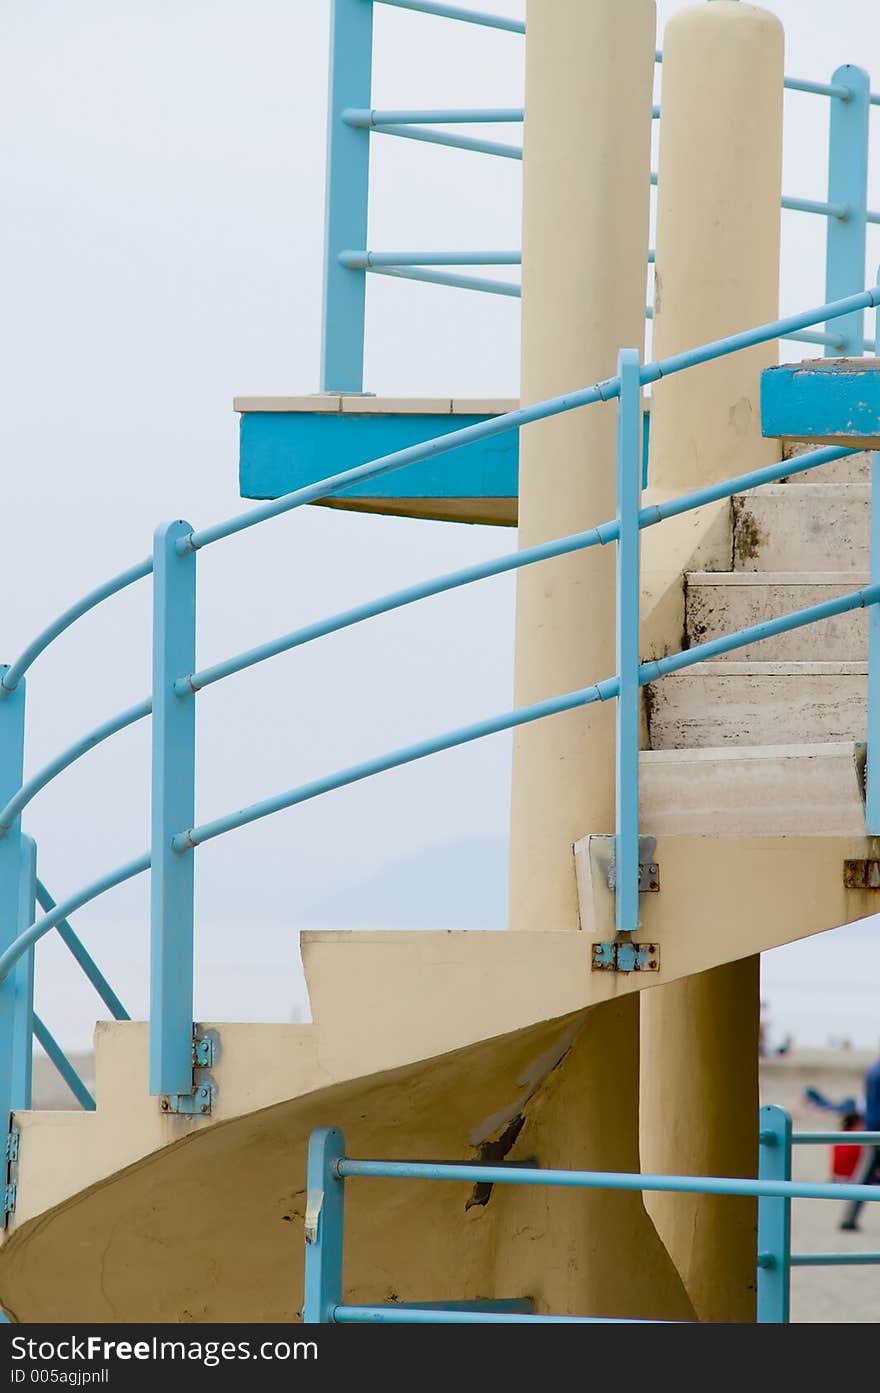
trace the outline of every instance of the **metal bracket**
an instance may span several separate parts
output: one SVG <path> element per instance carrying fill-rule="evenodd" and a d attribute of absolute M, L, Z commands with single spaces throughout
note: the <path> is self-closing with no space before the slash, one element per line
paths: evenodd
<path fill-rule="evenodd" d="M 215 1063 L 215 1041 L 210 1037 L 193 1037 L 192 1062 L 193 1068 L 213 1068 Z"/>
<path fill-rule="evenodd" d="M 654 858 L 656 847 L 656 837 L 642 835 L 639 839 L 639 893 L 660 893 L 660 865 Z M 611 856 L 608 866 L 608 886 L 612 891 L 616 890 L 616 863 L 614 838 L 611 838 Z"/>
<path fill-rule="evenodd" d="M 18 1163 L 20 1152 L 20 1132 L 15 1127 L 11 1127 L 6 1136 L 4 1149 L 5 1157 L 3 1196 L 2 1205 L 2 1219 L 4 1226 L 9 1215 L 15 1210 L 17 1195 L 17 1182 L 13 1179 L 12 1168 Z"/>
<path fill-rule="evenodd" d="M 309 1190 L 306 1199 L 304 1226 L 305 1243 L 311 1245 L 317 1243 L 319 1219 L 324 1199 L 324 1190 Z"/>
<path fill-rule="evenodd" d="M 592 944 L 592 971 L 626 972 L 658 971 L 660 952 L 657 943 L 619 942 L 604 941 Z"/>
<path fill-rule="evenodd" d="M 844 888 L 874 891 L 880 890 L 880 860 L 874 859 L 852 859 L 844 861 L 843 874 Z"/>
<path fill-rule="evenodd" d="M 211 1114 L 214 1091 L 212 1083 L 196 1086 L 191 1094 L 181 1094 L 163 1095 L 160 1099 L 160 1110 L 166 1114 L 197 1115 L 195 1116 Z"/>

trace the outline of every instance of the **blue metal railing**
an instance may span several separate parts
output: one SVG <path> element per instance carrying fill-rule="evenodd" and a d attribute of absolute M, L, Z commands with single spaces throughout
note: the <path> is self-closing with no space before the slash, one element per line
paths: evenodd
<path fill-rule="evenodd" d="M 522 108 L 488 108 L 383 110 L 372 107 L 372 45 L 374 4 L 381 4 L 497 30 L 525 34 L 525 22 L 450 5 L 390 0 L 333 0 L 331 19 L 331 63 L 328 120 L 325 280 L 321 387 L 324 391 L 362 392 L 367 273 L 516 298 L 522 293 L 518 283 L 436 268 L 519 264 L 520 253 L 465 250 L 455 252 L 381 251 L 369 249 L 367 236 L 371 135 L 392 136 L 521 161 L 522 146 L 443 129 L 447 126 L 521 124 Z M 783 195 L 781 208 L 827 219 L 825 300 L 831 302 L 857 291 L 865 282 L 867 224 L 880 224 L 880 212 L 867 209 L 869 107 L 880 104 L 880 93 L 871 94 L 867 74 L 857 66 L 843 65 L 827 84 L 785 76 L 785 89 L 830 99 L 828 198 L 823 201 Z M 860 355 L 864 350 L 862 316 L 857 310 L 822 333 L 794 332 L 793 339 L 823 347 L 827 355 Z M 653 119 L 661 118 L 661 107 L 653 107 Z"/>
<path fill-rule="evenodd" d="M 624 933 L 638 928 L 638 688 L 706 659 L 855 608 L 880 606 L 880 565 L 874 562 L 869 586 L 648 663 L 638 663 L 638 537 L 642 529 L 742 491 L 815 468 L 852 451 L 831 447 L 755 470 L 650 507 L 639 507 L 642 446 L 640 390 L 646 384 L 758 344 L 878 305 L 878 288 L 642 366 L 634 349 L 621 354 L 620 374 L 586 388 L 466 427 L 341 473 L 198 531 L 180 520 L 157 529 L 153 557 L 94 590 L 41 633 L 0 677 L 0 1108 L 5 1113 L 30 1101 L 24 1050 L 34 1028 L 32 1004 L 33 946 L 56 928 L 114 1016 L 125 1019 L 125 1010 L 66 921 L 76 910 L 123 882 L 152 869 L 151 1030 L 151 1090 L 180 1107 L 193 1092 L 192 1023 L 193 859 L 189 853 L 198 845 L 255 820 L 390 769 L 557 713 L 616 698 L 617 704 L 617 924 Z M 444 733 L 310 782 L 205 823 L 194 822 L 195 694 L 205 687 L 289 649 L 436 594 L 572 552 L 618 542 L 618 672 L 582 689 Z M 584 531 L 429 580 L 307 626 L 199 671 L 195 662 L 196 554 L 206 546 L 367 479 L 564 412 L 614 399 L 618 404 L 618 517 Z M 21 812 L 39 791 L 96 745 L 151 713 L 153 744 L 151 848 L 57 904 L 37 881 L 32 843 L 22 835 Z M 153 689 L 149 698 L 104 722 L 24 781 L 25 673 L 47 645 L 82 614 L 153 572 Z M 875 637 L 869 650 L 868 827 L 873 831 L 878 792 L 876 749 L 880 644 Z M 35 901 L 45 912 L 36 919 Z"/>
<path fill-rule="evenodd" d="M 880 1202 L 880 1186 L 791 1181 L 791 1143 L 840 1143 L 842 1133 L 792 1135 L 790 1118 L 781 1107 L 761 1108 L 758 1179 L 553 1170 L 522 1166 L 443 1162 L 357 1160 L 346 1156 L 343 1134 L 336 1128 L 320 1128 L 313 1132 L 309 1142 L 305 1223 L 305 1268 L 303 1321 L 311 1324 L 334 1323 L 432 1324 L 462 1323 L 658 1323 L 589 1316 L 534 1315 L 522 1311 L 529 1299 L 523 1296 L 518 1303 L 487 1301 L 353 1305 L 345 1303 L 343 1280 L 345 1183 L 356 1178 L 433 1181 L 457 1183 L 752 1197 L 758 1198 L 757 1268 L 757 1322 L 788 1323 L 791 1267 L 813 1265 L 880 1265 L 880 1253 L 860 1252 L 792 1254 L 790 1212 L 793 1197 Z M 880 1133 L 853 1134 L 862 1144 L 880 1145 Z"/>

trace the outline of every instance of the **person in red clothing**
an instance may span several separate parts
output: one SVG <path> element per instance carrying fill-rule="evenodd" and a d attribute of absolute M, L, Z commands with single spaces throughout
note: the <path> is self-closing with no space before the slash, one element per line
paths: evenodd
<path fill-rule="evenodd" d="M 858 1168 L 863 1148 L 859 1144 L 847 1143 L 838 1143 L 831 1147 L 831 1180 L 840 1183 L 852 1180 Z M 864 1120 L 860 1113 L 853 1111 L 844 1114 L 841 1121 L 841 1131 L 846 1132 L 855 1132 L 864 1130 Z"/>

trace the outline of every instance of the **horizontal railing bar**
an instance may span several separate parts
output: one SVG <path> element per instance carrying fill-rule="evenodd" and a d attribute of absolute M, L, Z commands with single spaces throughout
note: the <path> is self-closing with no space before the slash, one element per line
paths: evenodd
<path fill-rule="evenodd" d="M 846 99 L 850 98 L 852 94 L 850 87 L 840 84 L 831 84 L 815 82 L 786 76 L 784 80 L 784 87 L 788 90 L 810 94 Z"/>
<path fill-rule="evenodd" d="M 868 223 L 875 224 L 880 224 L 880 212 L 876 211 L 868 210 L 866 214 L 866 219 Z"/>
<path fill-rule="evenodd" d="M 619 393 L 619 378 L 613 377 L 591 386 L 468 426 L 353 468 L 297 490 L 207 528 L 194 532 L 179 544 L 181 552 L 199 549 L 294 509 L 339 493 L 355 484 L 374 479 L 473 442 L 490 438 L 530 423 L 598 402 L 615 399 Z M 688 368 L 791 333 L 880 303 L 880 291 L 876 287 L 851 296 L 645 365 L 640 376 L 643 386 Z"/>
<path fill-rule="evenodd" d="M 427 127 L 400 125 L 385 125 L 373 128 L 375 134 L 387 135 L 429 143 L 521 161 L 523 156 L 522 147 L 504 143 L 485 140 L 475 137 L 461 136 Z"/>
<path fill-rule="evenodd" d="M 56 931 L 115 1020 L 130 1020 L 130 1015 L 65 917 L 56 926 Z M 59 906 L 38 877 L 35 886 L 37 902 L 45 912 L 51 913 Z"/>
<path fill-rule="evenodd" d="M 39 655 L 58 637 L 80 618 L 101 603 L 137 581 L 151 575 L 153 564 L 151 556 L 107 581 L 90 592 L 62 613 L 33 640 L 0 679 L 0 697 L 14 690 L 21 678 Z"/>
<path fill-rule="evenodd" d="M 260 819 L 360 781 L 453 748 L 557 714 L 617 697 L 620 683 L 616 675 L 591 686 L 501 714 L 391 752 L 305 784 L 196 827 L 178 832 L 172 839 L 173 848 L 180 853 Z M 644 685 L 709 658 L 847 611 L 880 602 L 880 583 L 700 644 L 677 654 L 640 664 L 639 685 Z M 0 958 L 2 968 L 5 956 Z"/>
<path fill-rule="evenodd" d="M 0 957 L 0 981 L 5 980 L 11 970 L 26 951 L 71 914 L 104 893 L 148 870 L 152 860 L 148 851 L 138 858 L 106 874 L 56 906 L 54 910 L 45 915 L 20 934 L 5 950 Z"/>
<path fill-rule="evenodd" d="M 374 0 L 388 6 L 485 27 L 521 34 L 525 34 L 525 25 L 524 21 L 434 2 L 434 0 Z"/>
<path fill-rule="evenodd" d="M 816 331 L 803 330 L 784 336 L 788 340 L 823 346 L 831 346 L 842 350 L 846 341 L 837 335 Z"/>
<path fill-rule="evenodd" d="M 635 1319 L 545 1315 L 531 1315 L 494 1311 L 488 1312 L 433 1309 L 414 1309 L 395 1304 L 386 1306 L 337 1305 L 332 1309 L 330 1323 L 420 1324 L 563 1323 L 626 1324 L 635 1323 L 670 1323 Z"/>
<path fill-rule="evenodd" d="M 40 1017 L 34 1012 L 32 1018 L 34 1036 L 70 1090 L 86 1111 L 96 1111 L 96 1101 L 69 1060 Z"/>
<path fill-rule="evenodd" d="M 368 250 L 347 250 L 339 253 L 338 260 L 341 265 L 350 269 L 372 269 L 378 267 L 402 267 L 457 266 L 520 265 L 522 258 L 521 250 L 505 250 L 415 251 L 395 251 L 379 252 Z"/>
<path fill-rule="evenodd" d="M 850 1144 L 858 1146 L 867 1145 L 880 1146 L 880 1132 L 850 1131 L 839 1131 L 804 1133 L 794 1133 L 791 1138 L 792 1144 L 823 1145 Z"/>
<path fill-rule="evenodd" d="M 766 1197 L 880 1201 L 880 1187 L 856 1184 L 766 1180 L 748 1178 L 557 1170 L 472 1164 L 343 1159 L 336 1162 L 335 1169 L 340 1178 L 408 1179 L 485 1184 L 540 1185 L 555 1188 L 578 1188 Z"/>
<path fill-rule="evenodd" d="M 234 657 L 179 678 L 173 683 L 179 696 L 198 691 L 261 662 L 362 622 L 452 590 L 537 563 L 617 540 L 619 533 L 617 518 L 590 529 L 516 551 L 419 583 L 311 624 L 250 649 Z M 793 473 L 802 473 L 855 452 L 839 447 L 827 447 L 725 481 L 640 510 L 640 528 L 656 525 L 666 518 L 789 476 Z"/>
<path fill-rule="evenodd" d="M 789 1263 L 792 1267 L 840 1266 L 880 1265 L 880 1252 L 855 1252 L 851 1253 L 835 1252 L 822 1253 L 818 1252 L 810 1254 L 790 1254 Z"/>
<path fill-rule="evenodd" d="M 418 268 L 397 268 L 374 266 L 367 268 L 371 274 L 422 282 L 447 287 L 464 289 L 517 298 L 521 298 L 521 285 L 514 283 L 452 273 Z"/>
<path fill-rule="evenodd" d="M 825 202 L 783 196 L 781 202 L 782 209 L 819 215 L 844 221 L 848 218 L 850 211 L 847 205 L 833 204 Z"/>
<path fill-rule="evenodd" d="M 524 108 L 457 108 L 435 109 L 397 109 L 345 108 L 341 114 L 341 121 L 356 129 L 374 129 L 383 127 L 416 124 L 521 124 L 524 119 Z M 652 109 L 652 119 L 657 120 L 660 116 L 660 107 L 656 105 Z"/>
<path fill-rule="evenodd" d="M 151 714 L 152 706 L 151 698 L 109 719 L 70 746 L 51 761 L 21 787 L 0 812 L 0 839 L 11 828 L 16 818 L 38 792 L 57 776 L 84 755 L 108 738 Z"/>
<path fill-rule="evenodd" d="M 523 107 L 515 108 L 471 108 L 382 110 L 362 108 L 347 108 L 342 111 L 341 118 L 344 123 L 356 129 L 367 129 L 384 125 L 429 124 L 511 124 L 522 123 L 524 116 Z"/>

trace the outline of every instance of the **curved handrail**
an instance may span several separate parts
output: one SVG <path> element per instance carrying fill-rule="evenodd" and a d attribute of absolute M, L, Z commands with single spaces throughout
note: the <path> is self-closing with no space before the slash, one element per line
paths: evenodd
<path fill-rule="evenodd" d="M 205 547 L 289 511 L 346 490 L 354 484 L 371 480 L 455 449 L 581 407 L 615 399 L 620 391 L 619 378 L 615 376 L 586 387 L 459 429 L 355 467 L 277 498 L 191 535 L 177 543 L 181 554 Z M 874 287 L 854 295 L 729 336 L 644 365 L 639 376 L 643 387 L 679 372 L 812 326 L 880 304 L 880 288 Z"/>
<path fill-rule="evenodd" d="M 151 714 L 153 700 L 148 699 L 112 717 L 68 747 L 45 766 L 21 787 L 0 812 L 0 839 L 10 830 L 16 818 L 40 790 L 83 755 L 111 736 Z"/>
<path fill-rule="evenodd" d="M 71 914 L 104 893 L 148 870 L 151 863 L 151 854 L 147 852 L 140 857 L 104 875 L 61 903 L 30 926 L 11 943 L 0 956 L 0 982 L 4 981 L 17 962 L 26 951 Z"/>
<path fill-rule="evenodd" d="M 563 555 L 616 541 L 619 535 L 619 520 L 613 519 L 595 527 L 548 542 L 506 554 L 394 592 L 313 623 L 245 651 L 233 657 L 177 679 L 173 685 L 178 695 L 198 692 L 215 683 L 273 657 L 359 623 L 458 588 Z M 809 470 L 857 452 L 843 447 L 828 447 L 749 472 L 640 510 L 640 528 L 647 528 L 669 518 L 756 487 Z"/>
<path fill-rule="evenodd" d="M 7 669 L 0 681 L 0 697 L 11 693 L 33 662 L 51 643 L 80 618 L 104 601 L 141 579 L 145 578 L 152 573 L 153 559 L 149 557 L 100 585 L 72 605 L 54 620 L 32 640 L 16 661 Z"/>
<path fill-rule="evenodd" d="M 359 482 L 364 482 L 466 445 L 584 406 L 616 398 L 620 390 L 619 378 L 613 377 L 590 386 L 452 432 L 332 476 L 194 533 L 178 544 L 182 554 L 200 549 L 299 507 L 339 493 Z M 880 291 L 876 287 L 828 304 L 644 365 L 641 374 L 641 385 L 649 385 L 661 378 L 763 342 L 880 304 Z M 147 558 L 93 590 L 61 614 L 34 639 L 0 679 L 0 698 L 13 690 L 34 660 L 62 633 L 91 609 L 152 572 L 153 558 Z"/>
<path fill-rule="evenodd" d="M 199 826 L 180 832 L 171 841 L 175 851 L 184 852 L 226 833 L 280 811 L 364 779 L 491 735 L 577 708 L 617 697 L 620 679 L 616 675 L 584 688 L 510 711 L 397 750 L 305 784 Z M 880 583 L 746 628 L 690 648 L 680 653 L 639 665 L 639 682 L 642 686 L 718 654 L 722 654 L 811 623 L 856 609 L 880 603 Z"/>

